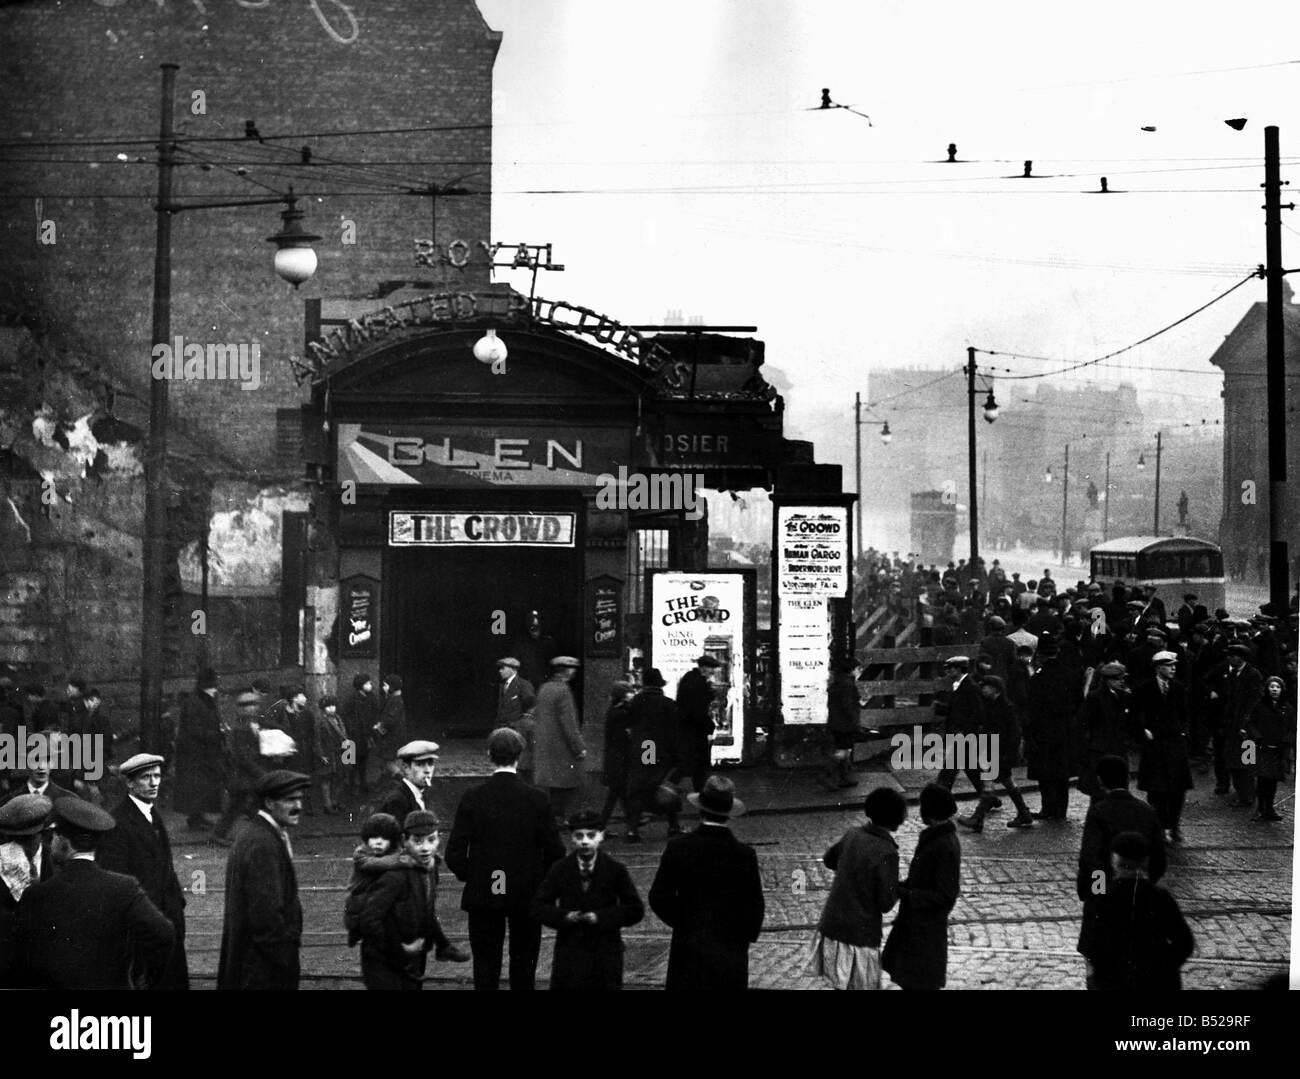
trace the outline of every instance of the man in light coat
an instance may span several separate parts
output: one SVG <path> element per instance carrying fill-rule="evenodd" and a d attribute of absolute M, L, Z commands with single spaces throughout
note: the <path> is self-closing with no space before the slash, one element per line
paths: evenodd
<path fill-rule="evenodd" d="M 571 656 L 557 656 L 551 661 L 552 677 L 538 691 L 534 714 L 535 729 L 534 780 L 537 786 L 548 791 L 553 813 L 558 823 L 566 820 L 570 804 L 581 779 L 581 762 L 587 757 L 587 749 L 578 726 L 576 706 L 569 685 L 580 662 Z"/>

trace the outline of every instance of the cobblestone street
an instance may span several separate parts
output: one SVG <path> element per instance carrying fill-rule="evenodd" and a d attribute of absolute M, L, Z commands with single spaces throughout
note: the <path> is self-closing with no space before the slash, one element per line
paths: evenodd
<path fill-rule="evenodd" d="M 950 919 L 949 989 L 1083 989 L 1083 962 L 1075 951 L 1080 909 L 1073 886 L 1086 797 L 1072 793 L 1069 821 L 1020 831 L 1005 828 L 1006 812 L 991 814 L 981 835 L 963 834 L 962 895 Z M 1293 804 L 1282 805 L 1285 821 L 1276 825 L 1251 824 L 1248 810 L 1231 810 L 1205 786 L 1189 795 L 1182 847 L 1172 849 L 1165 884 L 1178 901 L 1197 939 L 1196 953 L 1184 969 L 1184 988 L 1205 989 L 1251 988 L 1288 967 Z M 820 861 L 824 850 L 862 817 L 856 809 L 811 809 L 807 811 L 747 815 L 734 824 L 738 835 L 758 850 L 768 909 L 762 938 L 750 951 L 750 987 L 765 989 L 821 989 L 822 983 L 805 972 L 807 948 L 832 878 Z M 303 954 L 303 988 L 360 989 L 357 952 L 346 949 L 341 922 L 343 891 L 351 871 L 352 826 L 343 818 L 308 818 L 294 846 L 306 918 Z M 221 927 L 225 852 L 203 841 L 189 841 L 181 820 L 174 821 L 183 884 L 202 890 L 190 897 L 188 947 L 196 988 L 213 986 Z M 670 932 L 648 911 L 644 922 L 624 932 L 628 988 L 658 988 L 664 983 Z M 647 843 L 633 848 L 614 838 L 605 849 L 627 863 L 644 898 L 663 849 L 663 824 L 646 828 Z M 460 885 L 444 870 L 439 905 L 444 926 L 453 940 L 466 940 L 465 916 L 459 909 Z M 469 965 L 432 964 L 426 988 L 467 988 L 471 981 Z M 898 836 L 904 873 L 921 825 L 914 806 Z M 544 985 L 549 972 L 552 933 L 545 932 L 538 984 Z"/>

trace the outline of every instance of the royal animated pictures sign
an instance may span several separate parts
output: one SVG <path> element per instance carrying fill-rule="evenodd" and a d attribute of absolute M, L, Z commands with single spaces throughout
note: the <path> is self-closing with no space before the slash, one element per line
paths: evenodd
<path fill-rule="evenodd" d="M 678 679 L 695 667 L 698 656 L 708 653 L 722 664 L 713 677 L 716 689 L 713 713 L 715 728 L 712 740 L 711 762 L 741 761 L 743 745 L 746 668 L 746 640 L 745 579 L 743 574 L 719 572 L 690 573 L 665 571 L 652 574 L 649 605 L 651 646 L 650 665 L 657 667 L 667 683 L 665 694 L 673 696 Z"/>

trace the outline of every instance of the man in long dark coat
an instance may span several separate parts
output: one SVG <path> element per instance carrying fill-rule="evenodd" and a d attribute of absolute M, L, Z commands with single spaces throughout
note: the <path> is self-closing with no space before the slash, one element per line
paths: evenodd
<path fill-rule="evenodd" d="M 379 703 L 375 694 L 373 680 L 369 674 L 359 673 L 353 678 L 353 693 L 344 704 L 342 716 L 347 738 L 351 741 L 353 762 L 348 777 L 348 788 L 368 794 L 370 788 L 367 772 L 369 764 L 369 743 L 379 712 Z"/>
<path fill-rule="evenodd" d="M 734 797 L 734 784 L 724 777 L 711 776 L 700 793 L 688 796 L 691 804 L 701 809 L 702 823 L 698 829 L 668 842 L 649 892 L 649 904 L 657 916 L 673 930 L 665 988 L 671 990 L 742 990 L 748 987 L 748 946 L 759 939 L 766 907 L 754 849 L 736 838 L 728 826 L 729 818 L 744 812 L 744 804 Z"/>
<path fill-rule="evenodd" d="M 488 752 L 495 769 L 490 779 L 466 792 L 459 803 L 445 853 L 445 864 L 465 884 L 460 908 L 467 912 L 476 990 L 498 990 L 507 925 L 510 937 L 509 981 L 512 990 L 534 990 L 542 926 L 531 917 L 531 902 L 549 867 L 565 855 L 546 793 L 523 782 L 515 772 L 524 743 L 516 731 L 503 727 L 489 735 Z"/>
<path fill-rule="evenodd" d="M 641 813 L 653 805 L 655 793 L 661 783 L 675 775 L 680 759 L 678 748 L 679 723 L 674 701 L 664 695 L 665 680 L 658 668 L 651 668 L 644 674 L 642 688 L 632 700 L 629 710 L 628 765 L 627 796 L 625 800 L 628 828 L 625 839 L 630 842 L 640 842 L 639 832 Z M 675 808 L 670 808 L 667 814 L 669 836 L 680 834 L 681 830 Z"/>
<path fill-rule="evenodd" d="M 237 716 L 225 734 L 226 744 L 222 760 L 224 781 L 228 799 L 227 806 L 213 833 L 214 842 L 230 847 L 232 841 L 230 834 L 238 817 L 250 815 L 257 807 L 255 791 L 260 781 L 266 773 L 260 753 L 260 726 L 257 720 L 264 699 L 260 693 L 250 688 L 237 696 Z"/>
<path fill-rule="evenodd" d="M 1169 841 L 1173 843 L 1181 843 L 1180 818 L 1186 794 L 1193 786 L 1187 743 L 1187 734 L 1190 717 L 1187 690 L 1174 676 L 1178 658 L 1174 652 L 1162 651 L 1153 656 L 1155 678 L 1139 686 L 1134 694 L 1133 707 L 1140 744 L 1138 787 L 1147 793 L 1147 801 L 1155 809 Z"/>
<path fill-rule="evenodd" d="M 716 689 L 711 680 L 712 672 L 721 666 L 717 658 L 703 653 L 696 661 L 696 667 L 682 676 L 677 685 L 675 699 L 679 723 L 678 747 L 681 759 L 680 765 L 683 775 L 690 777 L 696 794 L 701 791 L 711 764 L 710 738 L 715 726 L 712 710 Z"/>
<path fill-rule="evenodd" d="M 1211 682 L 1211 694 L 1221 706 L 1222 760 L 1232 784 L 1234 797 L 1228 804 L 1239 809 L 1253 806 L 1255 794 L 1253 766 L 1244 762 L 1251 715 L 1264 694 L 1264 682 L 1259 670 L 1248 661 L 1251 654 L 1249 646 L 1235 642 L 1226 649 L 1226 665 Z"/>
<path fill-rule="evenodd" d="M 1129 771 L 1127 758 L 1107 755 L 1095 764 L 1095 779 L 1099 794 L 1090 807 L 1085 821 L 1076 880 L 1077 896 L 1084 903 L 1079 948 L 1082 955 L 1098 933 L 1097 922 L 1100 912 L 1099 900 L 1105 895 L 1114 878 L 1110 854 L 1115 837 L 1126 832 L 1136 832 L 1147 840 L 1150 860 L 1148 872 L 1151 883 L 1157 883 L 1167 869 L 1167 852 L 1160 820 L 1151 806 L 1137 799 L 1128 789 Z M 1089 963 L 1088 987 L 1093 989 L 1093 974 Z"/>
<path fill-rule="evenodd" d="M 132 877 L 106 870 L 96 863 L 96 848 L 103 835 L 116 827 L 111 814 L 79 798 L 64 798 L 54 804 L 55 833 L 50 852 L 61 867 L 50 879 L 33 885 L 24 892 L 18 908 L 16 935 L 19 943 L 18 976 L 20 984 L 33 988 L 66 990 L 153 988 L 167 968 L 175 930 Z"/>
<path fill-rule="evenodd" d="M 237 837 L 226 866 L 224 919 L 217 984 L 218 989 L 262 989 L 297 990 L 300 971 L 299 955 L 303 918 L 287 828 L 295 827 L 301 818 L 303 793 L 311 784 L 309 776 L 278 769 L 263 776 L 256 789 L 261 808 Z"/>
<path fill-rule="evenodd" d="M 984 733 L 984 704 L 977 682 L 969 674 L 969 656 L 954 656 L 944 661 L 944 675 L 951 680 L 952 689 L 934 703 L 935 715 L 943 719 L 942 735 L 980 735 Z M 972 761 L 966 761 L 967 766 L 963 769 L 981 804 L 996 803 L 996 799 L 987 795 L 978 765 Z M 945 758 L 945 765 L 935 782 L 951 791 L 957 772 L 955 754 L 950 746 Z"/>
<path fill-rule="evenodd" d="M 1083 676 L 1077 665 L 1063 662 L 1055 637 L 1045 636 L 1040 640 L 1035 659 L 1037 667 L 1028 683 L 1028 703 L 1025 733 L 1028 762 L 1027 778 L 1038 780 L 1042 807 L 1033 817 L 1043 820 L 1065 820 L 1067 815 L 1070 778 L 1077 773 L 1078 728 L 1075 721 L 1082 701 Z"/>
<path fill-rule="evenodd" d="M 128 793 L 111 812 L 117 826 L 100 840 L 97 861 L 104 869 L 129 875 L 137 880 L 151 901 L 171 923 L 174 931 L 174 944 L 166 970 L 155 989 L 186 990 L 189 984 L 185 946 L 185 898 L 174 868 L 169 838 L 158 802 L 164 758 L 156 755 L 138 754 L 123 763 L 118 772 L 127 785 Z"/>
<path fill-rule="evenodd" d="M 1122 663 L 1112 662 L 1101 665 L 1097 672 L 1098 685 L 1090 690 L 1079 713 L 1079 724 L 1084 745 L 1079 790 L 1096 800 L 1102 793 L 1096 779 L 1096 763 L 1106 756 L 1127 757 L 1133 734 L 1129 702 L 1131 694 L 1127 684 L 1127 670 Z"/>
<path fill-rule="evenodd" d="M 221 813 L 223 733 L 217 703 L 218 681 L 214 671 L 204 670 L 197 680 L 194 693 L 185 698 L 181 706 L 176 740 L 175 783 L 174 802 L 176 810 L 186 815 L 188 827 L 193 831 L 212 827 L 205 815 Z"/>

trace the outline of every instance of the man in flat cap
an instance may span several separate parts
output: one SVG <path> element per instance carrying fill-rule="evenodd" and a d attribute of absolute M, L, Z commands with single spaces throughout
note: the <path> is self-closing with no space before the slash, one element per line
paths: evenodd
<path fill-rule="evenodd" d="M 262 776 L 255 789 L 260 808 L 238 835 L 226 865 L 224 921 L 217 984 L 218 989 L 297 989 L 300 974 L 299 957 L 303 921 L 288 829 L 296 826 L 301 818 L 303 792 L 311 783 L 307 775 L 276 769 Z"/>
<path fill-rule="evenodd" d="M 536 690 L 531 682 L 520 676 L 520 661 L 511 655 L 497 660 L 497 670 L 500 683 L 495 727 L 512 727 L 524 738 L 525 750 L 520 760 L 519 774 L 524 781 L 531 783 L 533 777 L 534 709 L 536 702 Z"/>
<path fill-rule="evenodd" d="M 712 711 L 716 689 L 712 679 L 714 673 L 722 664 L 714 657 L 706 653 L 697 658 L 695 667 L 680 678 L 676 686 L 675 701 L 679 724 L 677 747 L 681 758 L 679 767 L 683 778 L 690 777 L 696 794 L 702 790 L 711 766 L 710 738 L 715 727 Z"/>
<path fill-rule="evenodd" d="M 1180 820 L 1186 793 L 1193 785 L 1188 748 L 1190 708 L 1186 687 L 1175 678 L 1178 661 L 1177 653 L 1165 649 L 1153 656 L 1154 678 L 1139 685 L 1133 694 L 1133 712 L 1140 750 L 1138 788 L 1147 793 L 1147 801 L 1156 811 L 1169 843 L 1181 843 Z"/>
<path fill-rule="evenodd" d="M 0 807 L 0 988 L 12 988 L 16 974 L 16 942 L 15 932 L 18 906 L 24 892 L 40 881 L 48 880 L 53 872 L 53 863 L 49 848 L 49 833 L 43 830 L 53 811 L 53 803 L 42 795 L 20 794 Z"/>
<path fill-rule="evenodd" d="M 1112 755 L 1126 759 L 1134 734 L 1129 705 L 1131 693 L 1127 680 L 1127 670 L 1123 664 L 1109 661 L 1098 668 L 1096 682 L 1089 690 L 1079 714 L 1079 725 L 1084 744 L 1084 752 L 1078 788 L 1095 800 L 1103 794 L 1096 780 L 1096 765 L 1101 758 Z"/>
<path fill-rule="evenodd" d="M 943 665 L 944 675 L 951 683 L 951 691 L 937 700 L 934 707 L 936 717 L 943 718 L 943 735 L 981 735 L 984 731 L 984 703 L 978 683 L 969 673 L 970 657 L 960 655 L 947 658 Z M 978 763 L 967 761 L 970 766 L 963 769 L 981 804 L 987 801 L 990 809 L 999 804 L 997 798 L 986 794 Z M 950 750 L 946 755 L 943 768 L 935 781 L 950 791 L 955 783 L 957 772 L 955 753 Z M 945 745 L 952 746 L 954 742 L 945 737 Z"/>
<path fill-rule="evenodd" d="M 518 733 L 509 728 L 498 728 L 488 738 L 488 755 L 495 769 L 490 779 L 466 792 L 460 800 L 445 855 L 447 867 L 465 884 L 460 908 L 467 912 L 476 990 L 498 990 L 506 928 L 510 935 L 509 977 L 511 990 L 533 990 L 542 926 L 531 915 L 531 903 L 549 867 L 565 855 L 546 793 L 523 782 L 515 772 L 524 743 Z"/>
<path fill-rule="evenodd" d="M 117 826 L 101 838 L 97 859 L 102 868 L 131 876 L 138 881 L 151 901 L 168 919 L 174 930 L 174 944 L 166 972 L 156 988 L 182 991 L 189 988 L 185 947 L 185 898 L 174 867 L 169 837 L 158 802 L 164 758 L 154 754 L 139 753 L 122 763 L 118 773 L 127 786 L 127 793 L 111 812 Z"/>
<path fill-rule="evenodd" d="M 557 824 L 566 819 L 570 803 L 581 782 L 582 762 L 586 759 L 587 749 L 578 725 L 577 711 L 570 685 L 580 663 L 575 657 L 560 655 L 551 660 L 552 676 L 538 692 L 534 715 L 535 731 L 534 779 L 537 786 L 548 791 Z"/>
<path fill-rule="evenodd" d="M 404 821 L 414 812 L 432 812 L 436 820 L 437 812 L 430 786 L 437 758 L 438 744 L 430 741 L 418 740 L 406 744 L 397 751 L 397 762 L 401 773 L 376 811 L 392 815 L 396 820 Z M 471 958 L 468 952 L 449 941 L 435 915 L 433 917 L 431 942 L 436 948 L 436 958 L 443 961 L 466 962 Z"/>
<path fill-rule="evenodd" d="M 54 803 L 55 832 L 50 850 L 60 869 L 52 878 L 27 888 L 19 904 L 17 924 L 19 981 L 31 988 L 71 990 L 153 988 L 164 975 L 173 945 L 174 929 L 133 877 L 108 871 L 96 863 L 96 850 L 104 835 L 116 826 L 111 814 L 79 798 L 66 798 Z"/>

